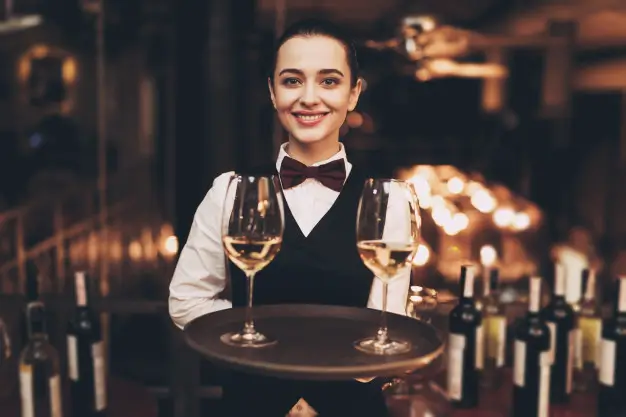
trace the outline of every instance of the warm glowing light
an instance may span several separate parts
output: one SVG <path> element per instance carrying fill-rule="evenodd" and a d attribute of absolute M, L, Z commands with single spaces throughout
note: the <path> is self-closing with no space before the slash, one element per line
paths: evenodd
<path fill-rule="evenodd" d="M 441 196 L 439 195 L 435 195 L 437 196 L 433 196 L 431 205 L 433 209 L 433 210 L 440 209 L 445 209 L 446 207 L 446 203 L 445 199 Z"/>
<path fill-rule="evenodd" d="M 178 239 L 176 236 L 172 235 L 172 236 L 167 237 L 164 242 L 164 251 L 166 255 L 168 255 L 173 256 L 177 254 L 179 249 L 179 244 Z"/>
<path fill-rule="evenodd" d="M 448 223 L 444 224 L 443 229 L 446 234 L 450 236 L 454 236 L 458 234 L 461 230 L 459 228 L 455 226 L 453 222 L 446 222 Z"/>
<path fill-rule="evenodd" d="M 497 251 L 493 246 L 489 245 L 484 245 L 480 250 L 480 256 L 481 264 L 486 267 L 490 267 L 496 262 L 497 258 Z"/>
<path fill-rule="evenodd" d="M 467 215 L 463 213 L 456 213 L 452 218 L 452 223 L 456 229 L 457 228 L 460 231 L 464 230 L 468 227 L 469 223 L 469 219 Z"/>
<path fill-rule="evenodd" d="M 510 208 L 499 208 L 494 212 L 493 217 L 494 222 L 497 226 L 502 228 L 510 226 L 513 222 L 515 218 L 515 211 Z"/>
<path fill-rule="evenodd" d="M 513 228 L 520 231 L 528 229 L 531 223 L 531 221 L 530 217 L 527 213 L 523 212 L 520 212 L 515 214 L 512 224 Z"/>
<path fill-rule="evenodd" d="M 44 58 L 49 55 L 50 50 L 47 46 L 43 45 L 36 45 L 30 50 L 30 54 L 32 58 L 36 59 L 40 59 Z"/>
<path fill-rule="evenodd" d="M 346 122 L 350 128 L 358 128 L 362 126 L 364 120 L 362 115 L 358 112 L 354 111 L 349 113 L 348 114 L 346 118 Z"/>
<path fill-rule="evenodd" d="M 109 239 L 109 248 L 111 260 L 115 261 L 119 261 L 122 259 L 123 255 L 123 248 L 121 243 L 118 239 L 112 240 L 114 239 Z"/>
<path fill-rule="evenodd" d="M 413 264 L 417 266 L 423 266 L 427 264 L 429 260 L 430 256 L 430 252 L 429 247 L 423 244 L 419 244 L 417 251 L 413 259 Z"/>
<path fill-rule="evenodd" d="M 128 252 L 131 259 L 132 260 L 138 260 L 142 258 L 143 254 L 143 249 L 139 241 L 134 241 L 130 243 Z"/>
<path fill-rule="evenodd" d="M 76 61 L 72 58 L 68 58 L 63 61 L 62 67 L 62 77 L 64 82 L 69 84 L 75 82 L 77 75 L 77 66 Z"/>
<path fill-rule="evenodd" d="M 417 194 L 420 199 L 426 196 L 430 196 L 431 192 L 431 188 L 429 184 L 427 179 L 423 176 L 419 175 L 415 175 L 409 180 L 414 186 L 415 190 Z"/>
<path fill-rule="evenodd" d="M 424 209 L 428 209 L 431 208 L 432 204 L 432 197 L 429 193 L 428 195 L 418 196 L 418 199 L 420 207 Z"/>
<path fill-rule="evenodd" d="M 471 197 L 478 191 L 484 189 L 482 185 L 479 183 L 475 181 L 470 181 L 465 187 L 465 191 L 468 196 Z"/>
<path fill-rule="evenodd" d="M 494 210 L 496 206 L 496 201 L 489 191 L 484 189 L 475 191 L 471 198 L 471 202 L 474 207 L 479 211 L 483 213 L 488 213 Z"/>
<path fill-rule="evenodd" d="M 437 208 L 433 203 L 432 216 L 433 220 L 438 226 L 442 227 L 446 224 L 450 224 L 452 219 L 451 212 L 447 208 L 438 206 Z"/>
<path fill-rule="evenodd" d="M 447 187 L 448 191 L 452 194 L 460 194 L 463 190 L 465 186 L 464 182 L 461 178 L 457 177 L 453 177 L 449 179 L 447 183 Z"/>

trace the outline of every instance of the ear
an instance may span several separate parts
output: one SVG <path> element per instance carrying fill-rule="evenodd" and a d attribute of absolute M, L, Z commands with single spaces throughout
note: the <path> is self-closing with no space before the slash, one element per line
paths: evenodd
<path fill-rule="evenodd" d="M 272 82 L 272 80 L 268 77 L 267 81 L 268 83 L 268 87 L 270 95 L 270 98 L 272 102 L 274 108 L 276 109 L 276 104 L 274 90 Z"/>
<path fill-rule="evenodd" d="M 356 108 L 362 89 L 362 82 L 361 78 L 358 78 L 356 85 L 351 89 L 350 94 L 349 100 L 348 111 L 352 111 Z"/>

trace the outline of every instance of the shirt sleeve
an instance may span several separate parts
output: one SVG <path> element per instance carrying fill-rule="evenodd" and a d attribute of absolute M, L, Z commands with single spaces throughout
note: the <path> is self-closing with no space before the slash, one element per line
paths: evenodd
<path fill-rule="evenodd" d="M 392 192 L 389 199 L 386 219 L 382 237 L 386 240 L 402 242 L 406 242 L 410 231 L 410 212 L 408 209 L 408 202 L 402 198 L 394 198 L 394 193 Z M 387 311 L 402 315 L 406 315 L 406 305 L 410 283 L 411 271 L 411 267 L 407 267 L 399 272 L 388 284 L 387 303 Z M 376 276 L 373 281 L 368 302 L 368 307 L 375 309 L 382 310 L 383 282 Z"/>
<path fill-rule="evenodd" d="M 225 287 L 226 281 L 226 274 L 225 257 L 222 246 L 221 237 L 221 218 L 229 181 L 233 173 L 229 172 L 218 176 L 196 211 L 187 241 L 182 250 L 169 287 L 169 313 L 174 323 L 182 329 L 188 323 L 194 319 L 203 315 L 232 307 L 232 303 L 228 300 L 219 298 Z"/>

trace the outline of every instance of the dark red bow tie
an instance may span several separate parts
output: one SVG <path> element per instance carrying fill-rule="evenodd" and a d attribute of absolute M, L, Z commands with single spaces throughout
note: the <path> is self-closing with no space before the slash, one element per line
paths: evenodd
<path fill-rule="evenodd" d="M 282 161 L 280 169 L 280 176 L 284 190 L 297 186 L 309 178 L 315 179 L 327 187 L 335 191 L 340 192 L 345 181 L 346 175 L 345 163 L 343 159 L 336 160 L 319 166 L 308 166 L 289 157 L 285 157 Z"/>

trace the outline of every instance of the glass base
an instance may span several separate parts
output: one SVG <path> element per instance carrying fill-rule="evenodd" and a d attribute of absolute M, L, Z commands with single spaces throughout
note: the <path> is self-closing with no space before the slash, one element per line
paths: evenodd
<path fill-rule="evenodd" d="M 379 355 L 393 355 L 405 353 L 411 350 L 412 346 L 410 342 L 397 339 L 387 339 L 387 341 L 381 343 L 379 339 L 375 336 L 355 341 L 354 346 L 356 349 L 365 353 Z"/>
<path fill-rule="evenodd" d="M 262 348 L 263 347 L 271 346 L 277 343 L 277 340 L 264 335 L 257 331 L 250 333 L 241 332 L 231 332 L 224 334 L 219 339 L 224 343 L 231 346 L 242 347 Z"/>

